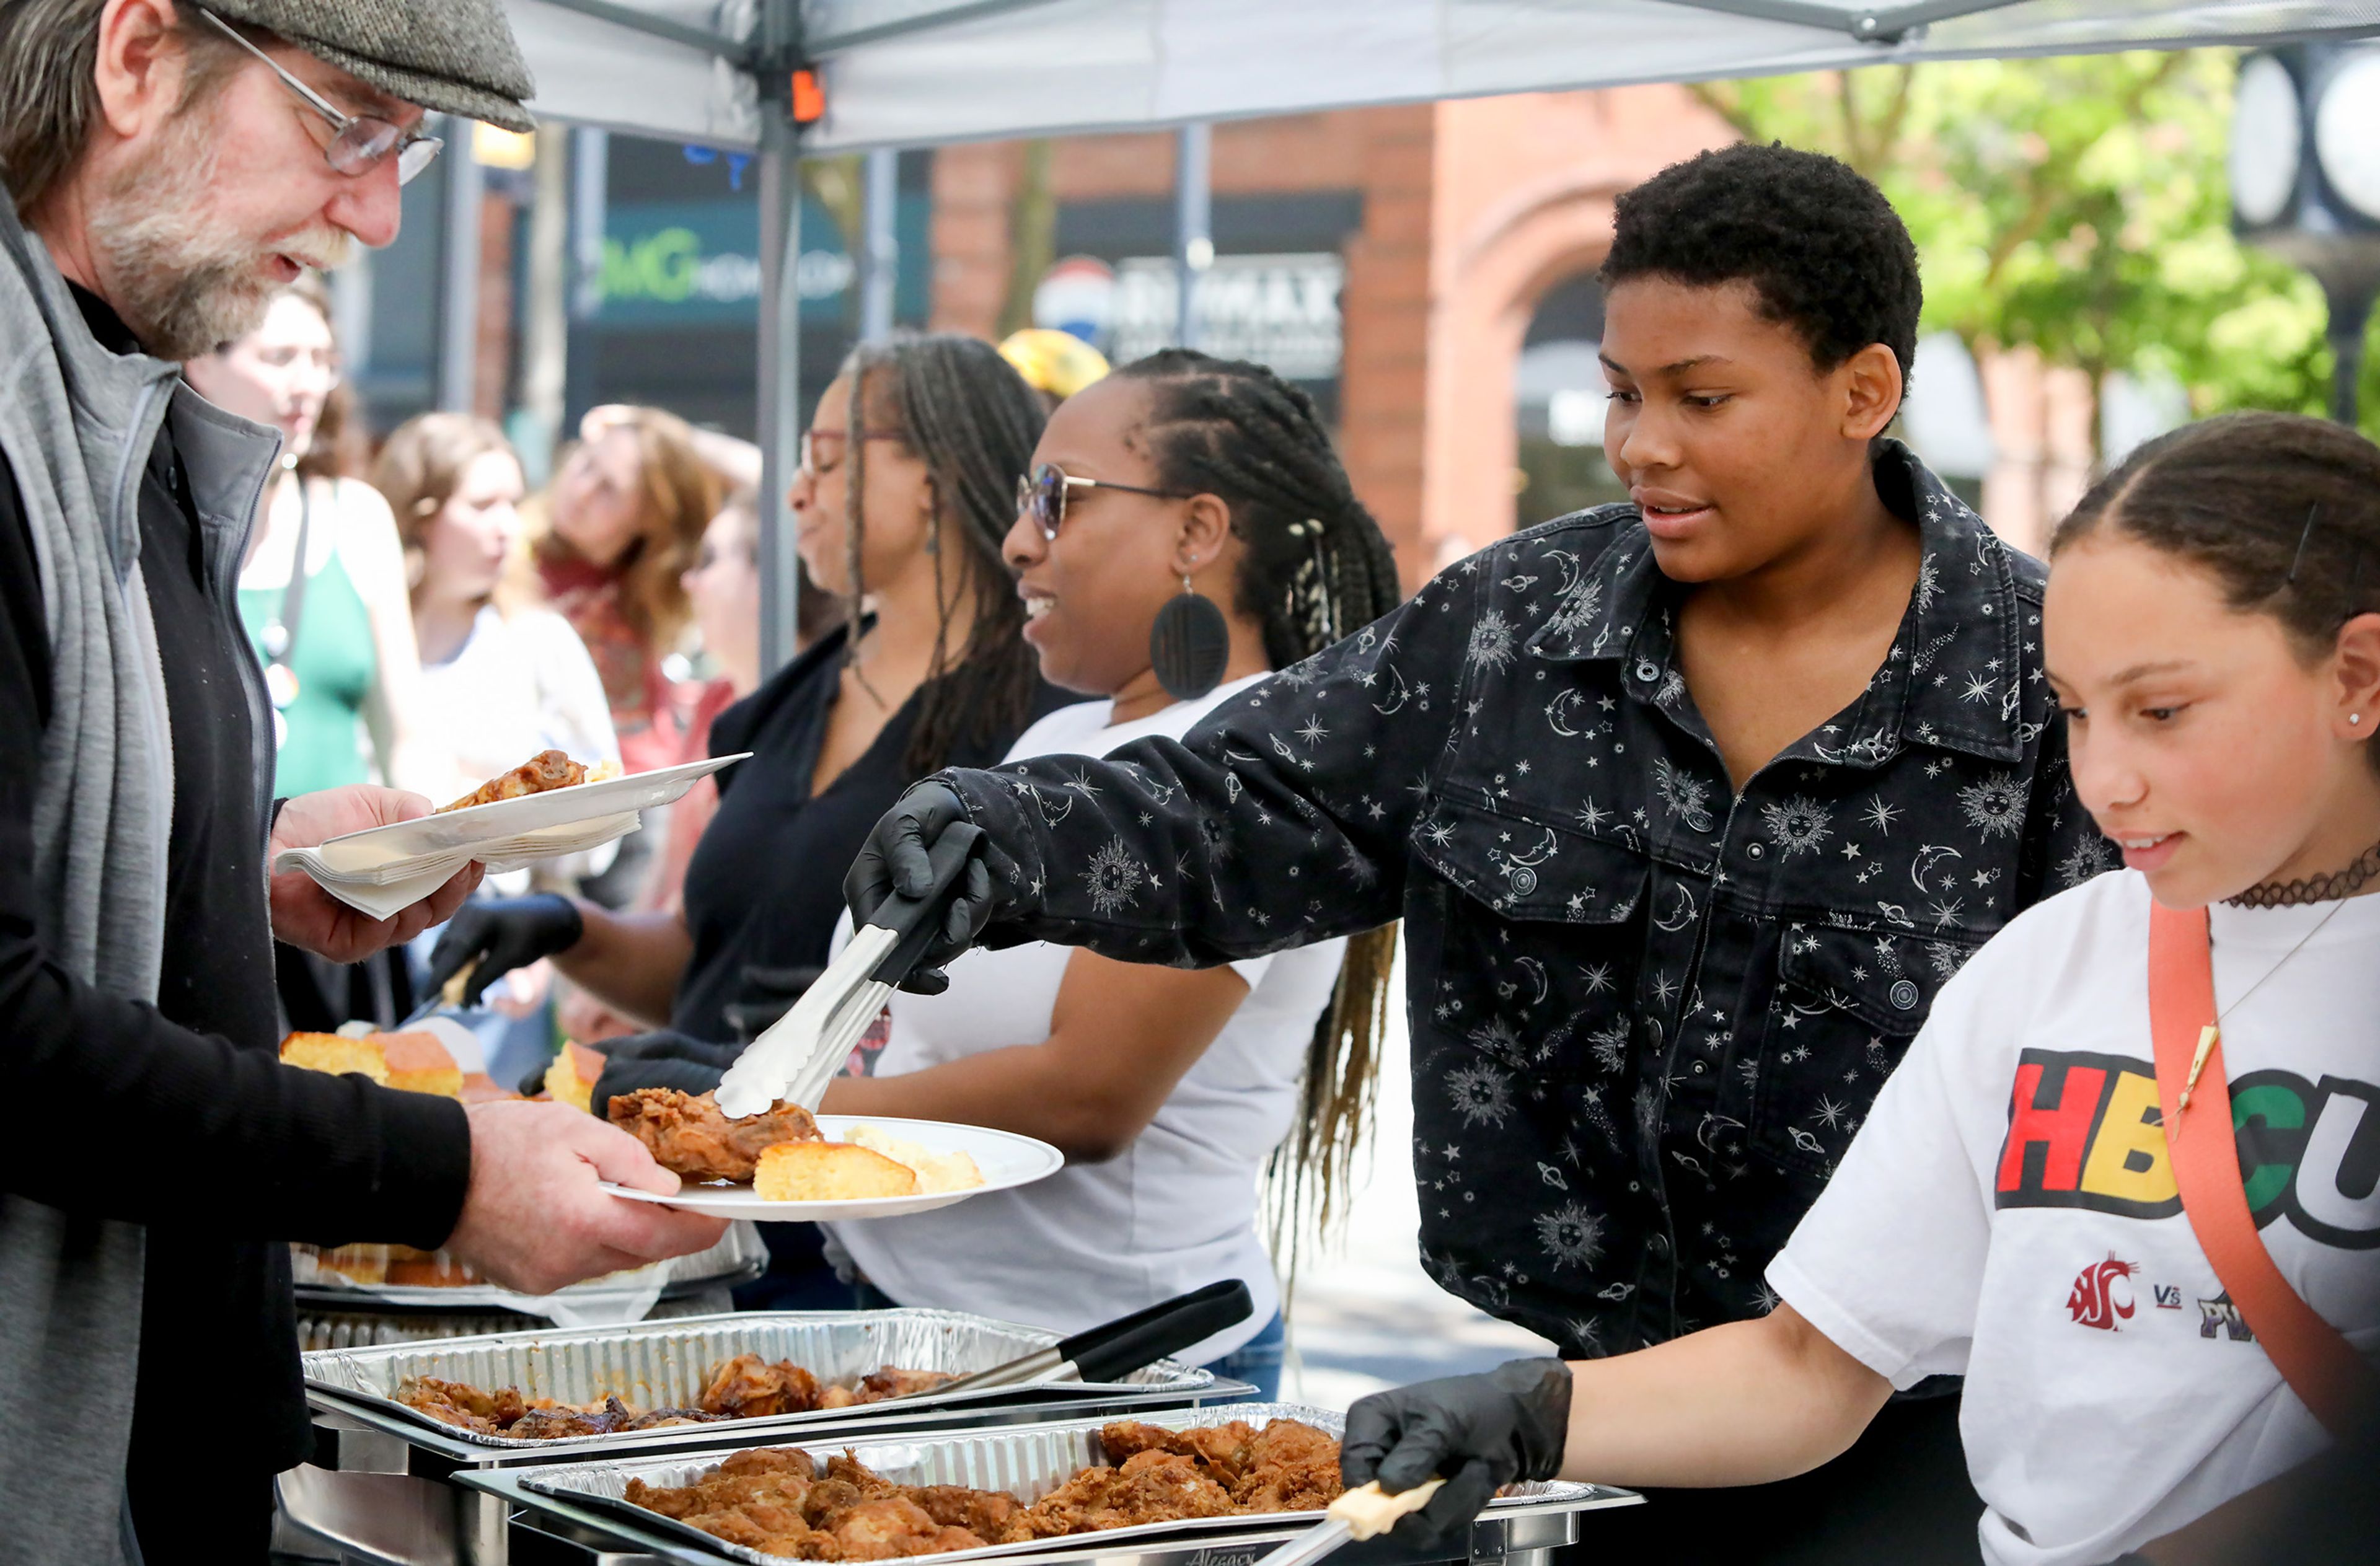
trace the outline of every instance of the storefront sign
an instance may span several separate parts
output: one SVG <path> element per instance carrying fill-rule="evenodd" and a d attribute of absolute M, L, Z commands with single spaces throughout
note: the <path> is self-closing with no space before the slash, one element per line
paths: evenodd
<path fill-rule="evenodd" d="M 1340 298 L 1344 281 L 1344 261 L 1334 252 L 1218 256 L 1199 276 L 1195 294 L 1197 346 L 1219 357 L 1251 359 L 1267 365 L 1289 380 L 1331 380 L 1341 373 L 1342 334 Z M 1134 256 L 1116 264 L 1111 287 L 1090 269 L 1101 264 L 1072 257 L 1053 268 L 1036 297 L 1038 322 L 1094 336 L 1114 362 L 1124 363 L 1176 343 L 1179 337 L 1178 272 L 1171 258 Z"/>

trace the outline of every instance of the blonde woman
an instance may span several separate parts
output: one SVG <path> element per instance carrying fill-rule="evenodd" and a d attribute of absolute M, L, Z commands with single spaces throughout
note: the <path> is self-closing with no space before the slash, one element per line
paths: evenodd
<path fill-rule="evenodd" d="M 433 797 L 454 798 L 544 747 L 561 748 L 585 762 L 620 759 L 606 695 L 589 651 L 563 616 L 543 607 L 512 601 L 504 579 L 520 544 L 521 466 L 501 431 L 486 419 L 439 412 L 412 419 L 393 434 L 375 467 L 374 482 L 397 517 L 411 588 L 412 624 L 420 646 L 428 709 L 454 761 Z"/>

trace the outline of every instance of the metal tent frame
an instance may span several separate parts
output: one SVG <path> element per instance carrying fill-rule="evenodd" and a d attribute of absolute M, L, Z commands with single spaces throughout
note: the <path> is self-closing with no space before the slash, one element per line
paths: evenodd
<path fill-rule="evenodd" d="M 761 542 L 763 656 L 772 669 L 791 655 L 795 568 L 783 500 L 796 441 L 800 156 L 982 139 L 1167 127 L 1216 119 L 1500 93 L 1762 75 L 1900 62 L 2380 36 L 2380 0 L 1904 0 L 1884 5 L 1824 0 L 505 0 L 540 88 L 531 107 L 556 119 L 757 152 L 764 272 L 758 342 L 759 435 L 764 453 Z M 823 87 L 824 114 L 806 127 L 793 119 L 795 72 Z"/>

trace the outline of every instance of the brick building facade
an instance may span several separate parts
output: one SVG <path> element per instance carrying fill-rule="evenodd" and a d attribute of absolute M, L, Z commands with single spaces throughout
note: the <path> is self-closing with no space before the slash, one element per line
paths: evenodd
<path fill-rule="evenodd" d="M 1220 216 L 1227 202 L 1357 193 L 1343 238 L 1342 352 L 1336 398 L 1342 449 L 1357 490 L 1396 546 L 1408 588 L 1450 559 L 1511 530 L 1521 516 L 1514 371 L 1532 322 L 1548 293 L 1593 271 L 1607 246 L 1613 196 L 1663 166 L 1730 139 L 1726 127 L 1678 87 L 1653 86 L 1341 111 L 1223 124 L 1213 131 L 1211 176 L 1219 249 L 1231 249 Z M 1012 142 L 941 148 L 932 163 L 932 325 L 989 334 L 1000 326 L 1014 268 L 1015 201 L 1026 170 L 1026 148 Z M 1165 133 L 1070 138 L 1049 147 L 1048 190 L 1062 211 L 1171 200 L 1177 142 Z"/>

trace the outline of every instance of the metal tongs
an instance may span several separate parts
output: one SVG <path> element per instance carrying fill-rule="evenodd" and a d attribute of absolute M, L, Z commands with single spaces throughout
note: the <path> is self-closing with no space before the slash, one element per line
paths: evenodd
<path fill-rule="evenodd" d="M 747 1118 L 787 1101 L 815 1112 L 828 1086 L 891 995 L 894 985 L 914 967 L 931 940 L 943 895 L 962 876 L 981 831 L 962 821 L 945 829 L 929 852 L 934 881 L 927 897 L 914 900 L 896 893 L 878 912 L 874 921 L 856 929 L 844 950 L 783 1016 L 754 1039 L 722 1077 L 714 1097 L 729 1119 Z"/>
<path fill-rule="evenodd" d="M 1390 1496 L 1381 1491 L 1377 1481 L 1342 1494 L 1328 1508 L 1325 1520 L 1296 1539 L 1281 1546 L 1254 1562 L 1254 1566 L 1310 1566 L 1349 1543 L 1374 1538 L 1390 1532 L 1400 1518 L 1425 1506 L 1442 1486 L 1443 1478 L 1433 1478 L 1413 1488 Z"/>
<path fill-rule="evenodd" d="M 1245 1281 L 1226 1279 L 1063 1339 L 1054 1345 L 930 1389 L 938 1396 L 1050 1382 L 1114 1383 L 1146 1366 L 1197 1343 L 1249 1317 L 1254 1303 Z"/>

